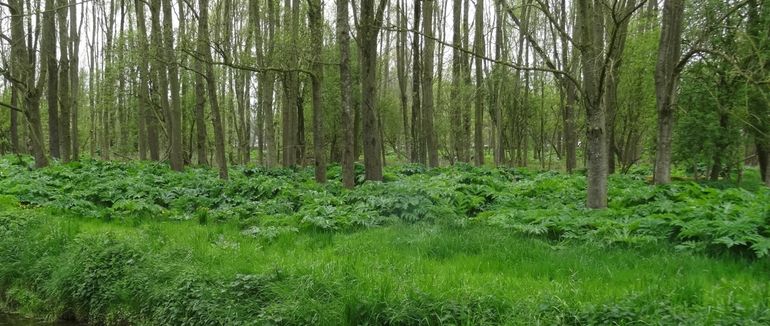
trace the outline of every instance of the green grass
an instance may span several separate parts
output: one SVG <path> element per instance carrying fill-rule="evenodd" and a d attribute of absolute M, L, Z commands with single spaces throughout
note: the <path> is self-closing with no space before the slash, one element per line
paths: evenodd
<path fill-rule="evenodd" d="M 230 182 L 218 181 L 216 171 L 195 167 L 178 174 L 159 164 L 82 161 L 33 171 L 15 158 L 0 159 L 0 309 L 49 320 L 64 319 L 111 325 L 529 325 L 651 325 L 770 325 L 770 191 L 756 184 L 753 169 L 740 187 L 731 182 L 699 183 L 683 180 L 661 187 L 646 184 L 646 169 L 610 177 L 609 209 L 597 211 L 585 209 L 585 176 L 512 169 L 475 168 L 465 165 L 435 169 L 414 165 L 389 166 L 383 183 L 360 182 L 354 191 L 345 190 L 339 183 L 339 167 L 330 168 L 331 183 L 316 185 L 310 169 L 232 168 Z"/>
<path fill-rule="evenodd" d="M 34 211 L 12 237 L 0 239 L 0 258 L 7 263 L 0 267 L 0 289 L 6 289 L 6 304 L 18 311 L 51 319 L 65 317 L 110 323 L 126 320 L 138 324 L 322 324 L 326 325 L 391 324 L 397 325 L 440 324 L 550 324 L 673 323 L 678 321 L 694 325 L 723 323 L 758 324 L 770 321 L 770 264 L 766 261 L 749 262 L 731 257 L 713 258 L 656 247 L 606 249 L 592 244 L 564 246 L 546 240 L 515 235 L 501 229 L 479 225 L 461 229 L 430 225 L 394 225 L 357 232 L 328 232 L 310 231 L 281 235 L 270 242 L 243 236 L 238 225 L 226 224 L 203 226 L 190 222 L 107 223 L 90 219 L 56 217 Z"/>

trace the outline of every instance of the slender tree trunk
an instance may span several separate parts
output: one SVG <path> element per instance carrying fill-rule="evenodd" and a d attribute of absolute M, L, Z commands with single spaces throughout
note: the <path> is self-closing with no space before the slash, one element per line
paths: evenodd
<path fill-rule="evenodd" d="M 60 67 L 59 74 L 59 85 L 60 123 L 60 146 L 62 161 L 67 162 L 71 160 L 72 145 L 70 137 L 71 135 L 70 126 L 71 112 L 70 83 L 70 63 L 67 49 L 69 45 L 67 24 L 68 10 L 68 0 L 58 0 L 58 4 L 59 8 L 57 9 L 59 28 L 59 38 L 60 58 L 59 63 Z"/>
<path fill-rule="evenodd" d="M 399 29 L 397 33 L 396 52 L 396 64 L 402 119 L 405 157 L 410 157 L 411 149 L 411 145 L 409 125 L 409 119 L 406 68 L 406 40 L 407 36 L 406 23 L 406 16 L 404 6 L 406 0 L 397 0 L 397 25 Z"/>
<path fill-rule="evenodd" d="M 346 188 L 351 189 L 355 186 L 354 163 L 354 136 L 352 110 L 352 79 L 350 69 L 350 45 L 348 4 L 348 0 L 339 0 L 337 8 L 337 41 L 340 53 L 340 60 L 339 71 L 340 75 L 341 125 L 343 134 L 342 177 L 343 184 Z"/>
<path fill-rule="evenodd" d="M 463 62 L 462 61 L 462 54 L 460 50 L 463 46 L 461 25 L 463 0 L 454 0 L 452 5 L 453 19 L 453 28 L 452 42 L 454 46 L 452 49 L 452 78 L 450 95 L 451 115 L 450 122 L 453 127 L 453 132 L 450 133 L 450 163 L 457 159 L 462 161 L 463 142 L 462 113 L 465 108 L 461 96 Z M 426 9 L 426 19 L 428 14 Z"/>
<path fill-rule="evenodd" d="M 18 112 L 15 110 L 10 110 L 10 130 L 11 152 L 17 154 L 21 153 L 19 142 L 19 123 Z M 11 105 L 18 108 L 19 107 L 18 92 L 18 88 L 12 85 L 11 94 Z"/>
<path fill-rule="evenodd" d="M 262 109 L 264 113 L 265 135 L 265 145 L 267 153 L 265 163 L 267 167 L 271 167 L 275 166 L 278 156 L 278 150 L 275 135 L 275 128 L 274 109 L 273 102 L 274 98 L 275 74 L 270 71 L 266 71 L 263 75 L 263 80 L 259 83 L 263 86 Z M 266 51 L 265 65 L 271 64 L 274 56 L 275 30 L 275 26 L 278 22 L 277 13 L 275 9 L 274 0 L 267 0 L 267 28 Z"/>
<path fill-rule="evenodd" d="M 484 162 L 483 119 L 484 106 L 483 106 L 485 95 L 485 88 L 483 80 L 483 64 L 481 56 L 484 56 L 484 52 L 485 48 L 484 44 L 483 27 L 483 17 L 484 5 L 483 0 L 476 0 L 475 17 L 475 26 L 474 45 L 476 54 L 475 59 L 476 88 L 475 97 L 475 113 L 474 144 L 475 153 L 474 161 L 476 166 L 482 166 Z"/>
<path fill-rule="evenodd" d="M 69 5 L 70 25 L 69 36 L 70 68 L 70 77 L 71 99 L 70 105 L 71 113 L 71 156 L 72 160 L 76 161 L 80 159 L 79 137 L 79 99 L 80 93 L 79 60 L 79 53 L 80 39 L 79 30 L 77 26 L 77 7 L 76 2 L 72 0 Z"/>
<path fill-rule="evenodd" d="M 322 97 L 323 69 L 323 64 L 321 61 L 321 56 L 323 49 L 323 16 L 321 0 L 308 0 L 308 12 L 309 26 L 311 33 L 311 43 L 313 47 L 312 51 L 314 55 L 314 59 L 312 65 L 313 74 L 312 79 L 312 95 L 313 117 L 313 134 L 315 169 L 315 178 L 318 183 L 326 183 L 326 163 L 324 149 L 324 128 L 323 123 L 324 119 Z"/>
<path fill-rule="evenodd" d="M 504 140 L 503 142 L 504 132 L 504 126 L 502 110 L 503 102 L 502 84 L 502 79 L 506 70 L 504 66 L 496 64 L 495 75 L 493 76 L 494 90 L 493 94 L 494 98 L 494 123 L 496 128 L 494 152 L 495 162 L 495 166 L 501 166 L 505 161 Z M 500 6 L 496 1 L 495 6 L 496 17 L 495 40 L 495 60 L 507 60 L 503 50 L 504 36 L 503 32 L 505 25 L 503 11 Z"/>
<path fill-rule="evenodd" d="M 433 8 L 434 0 L 423 0 L 423 10 L 424 14 L 423 25 L 424 40 L 423 63 L 423 76 L 422 80 L 423 102 L 423 106 L 422 110 L 423 116 L 423 131 L 426 135 L 426 142 L 428 158 L 428 167 L 438 167 L 438 153 L 436 137 L 433 124 L 433 104 L 433 87 L 432 89 L 433 79 L 434 44 L 433 35 Z"/>
<path fill-rule="evenodd" d="M 200 60 L 196 60 L 196 66 L 199 73 L 195 73 L 195 92 L 196 96 L 195 111 L 196 141 L 197 163 L 200 165 L 208 165 L 207 144 L 207 131 L 205 119 L 206 87 L 205 77 L 201 74 L 205 72 L 204 64 Z M 201 51 L 200 47 L 197 51 Z"/>
<path fill-rule="evenodd" d="M 666 0 L 664 4 L 660 42 L 655 74 L 656 103 L 658 115 L 658 124 L 654 179 L 655 184 L 663 184 L 670 183 L 671 179 L 672 142 L 675 104 L 675 92 L 678 76 L 676 70 L 681 54 L 681 46 L 682 26 L 684 11 L 684 0 Z"/>
<path fill-rule="evenodd" d="M 414 15 L 412 45 L 412 66 L 413 70 L 412 77 L 412 117 L 411 134 L 413 142 L 412 146 L 411 161 L 417 163 L 426 164 L 426 144 L 422 124 L 421 99 L 421 74 L 420 35 L 419 36 L 421 8 L 420 1 L 414 1 Z"/>
<path fill-rule="evenodd" d="M 181 114 L 180 86 L 178 72 L 178 65 L 174 51 L 174 42 L 172 26 L 172 8 L 170 0 L 162 0 L 164 28 L 163 29 L 163 45 L 165 64 L 168 71 L 168 79 L 170 94 L 170 102 L 167 125 L 170 135 L 170 164 L 172 169 L 176 171 L 181 171 L 184 166 L 182 154 L 182 137 Z"/>
<path fill-rule="evenodd" d="M 225 138 L 222 120 L 220 113 L 218 99 L 217 101 L 216 83 L 209 44 L 208 13 L 208 0 L 199 0 L 198 45 L 197 43 L 198 51 L 203 57 L 206 66 L 205 71 L 207 83 L 207 89 L 213 124 L 215 140 L 215 153 L 216 161 L 219 167 L 219 176 L 223 179 L 228 179 L 227 161 L 225 155 Z"/>

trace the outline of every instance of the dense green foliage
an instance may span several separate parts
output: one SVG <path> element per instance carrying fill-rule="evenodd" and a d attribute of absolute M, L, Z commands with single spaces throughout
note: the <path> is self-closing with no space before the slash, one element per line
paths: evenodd
<path fill-rule="evenodd" d="M 770 276 L 768 269 L 770 193 L 766 188 L 746 190 L 727 183 L 705 185 L 681 181 L 665 187 L 648 186 L 642 172 L 611 178 L 610 209 L 595 212 L 584 207 L 584 177 L 559 174 L 462 166 L 429 170 L 417 165 L 388 167 L 384 183 L 365 182 L 350 192 L 336 183 L 316 185 L 309 170 L 233 169 L 231 182 L 220 181 L 213 170 L 193 169 L 174 174 L 160 164 L 83 161 L 31 171 L 26 162 L 9 157 L 0 161 L 0 299 L 0 307 L 47 319 L 68 318 L 103 323 L 214 325 L 390 324 L 394 325 L 481 324 L 765 324 L 770 322 Z M 329 174 L 336 179 L 339 169 L 332 168 Z"/>
<path fill-rule="evenodd" d="M 321 185 L 314 183 L 311 170 L 239 168 L 230 181 L 219 181 L 215 172 L 207 169 L 189 169 L 183 173 L 172 173 L 164 166 L 152 163 L 78 162 L 29 171 L 24 164 L 14 164 L 14 158 L 0 162 L 0 192 L 18 197 L 22 204 L 52 208 L 61 213 L 105 220 L 196 220 L 201 223 L 234 222 L 242 227 L 244 234 L 256 237 L 272 238 L 282 233 L 305 229 L 346 230 L 390 224 L 396 221 L 409 223 L 424 222 L 460 227 L 470 224 L 481 224 L 502 227 L 518 233 L 537 235 L 560 241 L 581 240 L 595 242 L 601 245 L 673 244 L 679 247 L 714 252 L 728 251 L 762 258 L 770 254 L 770 191 L 764 188 L 750 191 L 723 182 L 709 186 L 691 182 L 680 182 L 665 186 L 648 186 L 643 171 L 611 177 L 610 206 L 607 210 L 593 211 L 585 208 L 584 177 L 550 172 L 536 173 L 518 169 L 477 168 L 464 165 L 428 170 L 416 164 L 390 167 L 383 183 L 366 182 L 350 192 L 336 183 Z M 336 179 L 340 169 L 332 168 L 329 175 Z"/>

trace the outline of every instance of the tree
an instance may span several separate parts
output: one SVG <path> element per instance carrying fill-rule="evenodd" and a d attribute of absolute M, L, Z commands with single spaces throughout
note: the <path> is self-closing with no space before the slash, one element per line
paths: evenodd
<path fill-rule="evenodd" d="M 24 105 L 23 112 L 29 124 L 31 145 L 32 152 L 35 159 L 35 167 L 40 168 L 49 164 L 44 143 L 39 104 L 42 85 L 45 81 L 45 74 L 41 72 L 39 80 L 35 81 L 36 49 L 33 44 L 31 36 L 25 40 L 25 35 L 33 35 L 32 29 L 28 26 L 29 34 L 25 33 L 24 22 L 25 13 L 23 0 L 9 0 L 8 5 L 11 18 L 11 79 L 16 89 L 23 95 L 21 99 Z"/>
<path fill-rule="evenodd" d="M 768 53 L 770 46 L 768 39 L 770 35 L 770 6 L 765 2 L 753 0 L 748 0 L 748 9 L 747 34 L 751 53 L 745 64 L 749 79 L 747 100 L 749 108 L 749 131 L 753 137 L 762 179 L 766 186 L 770 187 L 770 94 L 770 87 L 766 81 L 770 67 L 770 59 Z"/>
<path fill-rule="evenodd" d="M 80 159 L 79 136 L 79 102 L 80 88 L 79 65 L 79 58 L 80 36 L 79 30 L 77 26 L 77 5 L 74 0 L 69 3 L 70 24 L 69 46 L 68 50 L 70 53 L 70 81 L 71 93 L 70 91 L 71 102 L 70 106 L 71 110 L 71 152 L 72 160 L 76 161 Z"/>
<path fill-rule="evenodd" d="M 657 63 L 655 73 L 655 86 L 658 120 L 658 127 L 655 160 L 654 183 L 659 184 L 671 183 L 671 170 L 672 150 L 671 146 L 674 121 L 675 97 L 675 91 L 678 78 L 677 66 L 681 56 L 681 48 L 682 26 L 684 10 L 684 0 L 666 0 L 664 4 Z"/>
<path fill-rule="evenodd" d="M 407 35 L 406 22 L 407 20 L 404 6 L 405 1 L 399 0 L 397 3 L 396 16 L 397 14 L 397 25 L 399 29 L 397 33 L 396 52 L 396 65 L 399 94 L 402 118 L 404 143 L 404 149 L 405 157 L 410 157 L 411 151 L 411 143 L 410 136 L 407 85 L 406 67 L 407 63 L 406 50 L 406 44 Z"/>
<path fill-rule="evenodd" d="M 424 45 L 422 56 L 423 61 L 422 66 L 422 84 L 421 86 L 423 94 L 422 113 L 422 131 L 425 136 L 427 154 L 429 167 L 438 167 L 438 151 L 435 131 L 433 121 L 434 100 L 433 95 L 433 74 L 434 48 L 433 25 L 433 8 L 434 0 L 423 0 L 423 7 L 424 17 L 423 21 Z"/>
<path fill-rule="evenodd" d="M 311 34 L 311 43 L 313 47 L 312 80 L 313 131 L 315 169 L 315 178 L 317 182 L 322 183 L 326 182 L 326 163 L 323 143 L 324 139 L 322 91 L 321 86 L 323 82 L 323 64 L 321 61 L 321 56 L 323 49 L 323 21 L 321 0 L 308 0 L 308 16 Z"/>
<path fill-rule="evenodd" d="M 182 137 L 181 114 L 180 85 L 179 81 L 178 66 L 174 49 L 173 25 L 171 0 L 162 0 L 164 28 L 163 29 L 163 47 L 165 64 L 168 72 L 168 79 L 170 95 L 170 105 L 167 114 L 167 126 L 170 138 L 170 150 L 169 157 L 171 168 L 176 171 L 180 171 L 184 168 L 184 163 L 182 155 Z"/>
<path fill-rule="evenodd" d="M 340 73 L 341 122 L 343 134 L 342 177 L 343 184 L 347 189 L 351 189 L 355 186 L 354 163 L 354 134 L 352 110 L 352 79 L 350 69 L 350 44 L 348 6 L 348 0 L 339 0 L 337 7 L 337 38 L 340 54 L 339 74 Z"/>
<path fill-rule="evenodd" d="M 375 104 L 376 86 L 377 41 L 385 10 L 388 0 L 381 0 L 375 9 L 375 0 L 361 0 L 360 21 L 358 31 L 361 71 L 361 91 L 363 115 L 364 140 L 363 144 L 364 154 L 365 176 L 367 180 L 382 181 L 383 177 L 382 141 L 379 124 L 377 118 L 377 109 Z"/>
<path fill-rule="evenodd" d="M 56 56 L 56 22 L 55 17 L 56 12 L 54 0 L 45 0 L 45 10 L 43 13 L 43 27 L 41 43 L 41 72 L 47 79 L 46 96 L 48 112 L 48 125 L 49 147 L 52 157 L 57 159 L 61 157 L 60 150 L 59 130 L 60 124 L 59 119 L 58 80 L 58 66 Z"/>
<path fill-rule="evenodd" d="M 209 42 L 208 13 L 208 0 L 199 0 L 198 38 L 197 47 L 198 52 L 202 57 L 206 67 L 205 68 L 208 98 L 211 111 L 215 140 L 215 153 L 216 161 L 219 167 L 219 175 L 223 180 L 228 178 L 227 162 L 225 155 L 225 138 L 216 89 L 217 86 L 215 78 Z"/>
<path fill-rule="evenodd" d="M 484 54 L 483 17 L 484 4 L 483 0 L 477 0 L 475 11 L 475 22 L 474 45 L 476 54 L 475 59 L 476 88 L 475 101 L 475 116 L 474 139 L 475 157 L 474 161 L 477 167 L 484 165 L 483 119 L 484 106 L 483 106 L 485 94 L 485 87 L 483 83 L 483 63 L 481 58 Z"/>
<path fill-rule="evenodd" d="M 413 143 L 411 157 L 411 162 L 426 164 L 426 142 L 424 130 L 422 128 L 422 123 L 423 119 L 422 115 L 421 96 L 421 79 L 422 75 L 421 71 L 422 61 L 421 63 L 420 33 L 419 33 L 421 10 L 421 6 L 419 1 L 414 1 L 414 19 L 413 26 L 412 49 L 412 117 L 411 134 Z"/>
<path fill-rule="evenodd" d="M 70 96 L 70 65 L 68 49 L 70 44 L 68 35 L 69 31 L 67 27 L 68 9 L 68 0 L 58 0 L 58 4 L 59 8 L 57 9 L 59 28 L 59 46 L 60 50 L 58 86 L 60 113 L 60 128 L 58 128 L 60 135 L 60 141 L 61 157 L 64 162 L 70 161 L 72 157 L 72 153 L 71 132 L 70 128 L 72 100 Z"/>
<path fill-rule="evenodd" d="M 578 19 L 580 20 L 581 58 L 583 69 L 583 96 L 586 115 L 588 171 L 587 178 L 588 187 L 587 192 L 587 207 L 592 208 L 603 208 L 607 206 L 607 159 L 605 114 L 601 105 L 602 93 L 601 87 L 602 83 L 602 61 L 603 57 L 601 53 L 603 46 L 602 4 L 591 0 L 578 0 Z"/>

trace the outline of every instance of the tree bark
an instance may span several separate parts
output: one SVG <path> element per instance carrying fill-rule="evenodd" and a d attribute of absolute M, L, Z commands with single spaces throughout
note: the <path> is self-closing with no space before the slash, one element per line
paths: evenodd
<path fill-rule="evenodd" d="M 360 23 L 358 35 L 359 39 L 361 66 L 361 82 L 362 112 L 364 135 L 364 154 L 365 176 L 367 180 L 382 181 L 383 177 L 382 142 L 375 99 L 376 91 L 377 40 L 387 0 L 380 0 L 379 6 L 375 8 L 375 0 L 362 0 L 361 4 Z"/>
<path fill-rule="evenodd" d="M 587 207 L 596 209 L 607 208 L 607 172 L 606 125 L 604 111 L 601 105 L 602 95 L 602 76 L 601 72 L 603 63 L 602 46 L 603 27 L 602 2 L 595 0 L 580 0 L 578 4 L 578 17 L 580 21 L 581 47 L 581 56 L 583 68 L 583 95 L 586 112 L 587 146 Z"/>
<path fill-rule="evenodd" d="M 426 143 L 422 126 L 421 97 L 421 73 L 420 34 L 419 36 L 421 9 L 420 1 L 414 1 L 414 20 L 413 25 L 412 48 L 412 117 L 411 134 L 413 143 L 412 145 L 411 162 L 417 163 L 426 164 Z"/>
<path fill-rule="evenodd" d="M 423 10 L 424 14 L 423 25 L 424 40 L 422 88 L 423 94 L 423 105 L 422 109 L 423 117 L 423 131 L 425 135 L 429 167 L 438 167 L 438 153 L 436 137 L 433 122 L 433 90 L 432 86 L 433 82 L 434 43 L 433 36 L 433 10 L 434 0 L 423 0 Z"/>
<path fill-rule="evenodd" d="M 71 156 L 72 160 L 76 161 L 80 159 L 79 137 L 79 96 L 80 92 L 79 61 L 79 55 L 80 37 L 77 25 L 77 15 L 76 2 L 72 0 L 69 6 L 70 23 L 68 52 L 70 52 L 70 90 L 71 100 L 70 104 L 71 114 L 71 134 L 70 138 L 71 144 Z"/>
<path fill-rule="evenodd" d="M 211 111 L 215 140 L 215 155 L 216 161 L 219 167 L 219 175 L 221 179 L 228 179 L 227 161 L 225 155 L 225 136 L 217 98 L 216 83 L 209 44 L 208 13 L 208 0 L 199 0 L 198 43 L 197 42 L 198 53 L 202 54 L 206 66 L 205 70 L 209 103 Z"/>
<path fill-rule="evenodd" d="M 178 72 L 178 65 L 174 51 L 174 40 L 172 26 L 172 8 L 170 0 L 162 0 L 164 28 L 163 29 L 164 56 L 166 67 L 168 71 L 168 78 L 170 94 L 170 104 L 167 124 L 170 135 L 170 164 L 172 169 L 176 171 L 180 171 L 184 168 L 184 163 L 182 155 L 182 137 L 181 114 L 180 86 Z"/>
<path fill-rule="evenodd" d="M 350 69 L 350 45 L 348 4 L 348 0 L 339 0 L 337 8 L 337 38 L 340 54 L 340 63 L 339 67 L 340 79 L 341 121 L 341 126 L 343 135 L 342 176 L 343 185 L 350 190 L 355 186 L 354 163 L 354 136 L 352 110 L 352 79 Z"/>
<path fill-rule="evenodd" d="M 396 52 L 397 50 L 396 61 L 397 77 L 399 89 L 403 131 L 404 143 L 404 149 L 405 157 L 410 157 L 411 149 L 411 142 L 410 138 L 408 100 L 407 92 L 406 61 L 406 41 L 407 37 L 406 16 L 404 5 L 406 1 L 398 0 L 397 5 L 397 25 L 399 29 L 397 33 Z"/>
<path fill-rule="evenodd" d="M 684 10 L 684 0 L 666 0 L 664 4 L 661 32 L 655 75 L 656 104 L 658 116 L 658 124 L 654 178 L 655 184 L 665 184 L 670 183 L 671 179 L 672 142 L 675 106 L 675 92 L 678 76 L 676 69 L 681 55 L 681 46 L 682 26 Z"/>
<path fill-rule="evenodd" d="M 71 112 L 70 108 L 72 104 L 70 96 L 70 65 L 68 51 L 69 42 L 68 37 L 67 19 L 68 15 L 68 0 L 58 0 L 58 4 L 59 8 L 57 9 L 59 28 L 59 46 L 60 50 L 59 71 L 59 85 L 58 85 L 60 112 L 60 142 L 61 158 L 65 163 L 71 160 L 72 145 L 70 137 L 71 135 L 70 126 Z"/>
<path fill-rule="evenodd" d="M 484 108 L 483 103 L 485 96 L 485 87 L 483 83 L 483 66 L 482 57 L 485 49 L 483 31 L 483 18 L 484 4 L 483 0 L 476 0 L 475 17 L 475 25 L 474 45 L 476 54 L 475 59 L 476 88 L 475 97 L 475 116 L 474 139 L 474 147 L 475 151 L 474 160 L 476 166 L 482 166 L 484 162 L 483 122 L 483 116 Z"/>
<path fill-rule="evenodd" d="M 313 57 L 312 70 L 313 70 L 312 83 L 313 138 L 315 167 L 315 178 L 318 183 L 325 183 L 327 178 L 326 175 L 326 163 L 324 149 L 324 128 L 323 123 L 324 119 L 322 98 L 323 66 L 321 55 L 323 50 L 323 16 L 321 0 L 308 0 L 308 15 Z"/>
<path fill-rule="evenodd" d="M 58 107 L 59 107 L 58 96 L 58 66 L 56 56 L 56 25 L 55 14 L 56 12 L 54 0 L 45 0 L 45 10 L 43 13 L 43 29 L 41 43 L 41 74 L 45 74 L 47 79 L 46 96 L 48 112 L 48 126 L 49 146 L 50 152 L 52 157 L 57 159 L 61 157 L 60 149 L 59 128 L 60 125 Z"/>
<path fill-rule="evenodd" d="M 35 168 L 41 168 L 47 166 L 49 162 L 47 157 L 43 135 L 39 104 L 41 87 L 45 82 L 45 74 L 41 73 L 40 78 L 37 83 L 35 79 L 36 51 L 29 37 L 25 43 L 25 35 L 31 35 L 31 25 L 27 25 L 29 34 L 25 33 L 24 22 L 25 13 L 23 0 L 9 0 L 8 5 L 11 21 L 11 49 L 12 53 L 11 60 L 11 71 L 14 76 L 14 86 L 22 95 L 23 108 L 24 114 L 29 124 L 29 134 L 32 152 L 35 159 Z"/>

